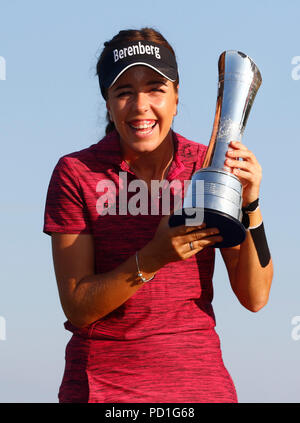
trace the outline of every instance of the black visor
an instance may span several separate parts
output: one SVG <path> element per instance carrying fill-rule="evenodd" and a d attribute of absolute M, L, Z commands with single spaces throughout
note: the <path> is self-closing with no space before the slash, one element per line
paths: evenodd
<path fill-rule="evenodd" d="M 151 68 L 172 82 L 176 81 L 178 74 L 176 59 L 172 52 L 167 48 L 160 44 L 141 40 L 121 43 L 116 46 L 109 49 L 98 65 L 100 70 L 99 77 L 99 83 L 102 95 L 105 99 L 105 90 L 112 86 L 121 75 L 124 72 L 129 68 L 136 65 L 143 65 Z"/>

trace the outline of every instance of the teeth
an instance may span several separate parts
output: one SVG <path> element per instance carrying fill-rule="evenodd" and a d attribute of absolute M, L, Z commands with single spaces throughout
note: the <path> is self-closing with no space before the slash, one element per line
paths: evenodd
<path fill-rule="evenodd" d="M 131 125 L 133 128 L 138 129 L 144 129 L 152 127 L 152 125 L 145 125 L 135 126 Z"/>
<path fill-rule="evenodd" d="M 133 125 L 131 124 L 129 125 L 135 129 L 143 129 L 152 128 L 150 127 L 154 126 L 155 123 L 151 123 L 153 124 L 149 124 Z"/>

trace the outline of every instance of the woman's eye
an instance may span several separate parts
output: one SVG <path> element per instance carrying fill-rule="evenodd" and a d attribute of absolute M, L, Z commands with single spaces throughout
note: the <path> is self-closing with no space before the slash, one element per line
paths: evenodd
<path fill-rule="evenodd" d="M 120 98 L 132 95 L 132 92 L 128 91 L 123 91 L 125 92 L 120 92 L 117 96 L 117 98 Z M 151 88 L 150 91 L 153 92 L 159 92 L 163 93 L 166 92 L 162 89 L 156 88 Z"/>
<path fill-rule="evenodd" d="M 126 92 L 121 92 L 120 95 L 119 93 L 117 97 L 121 97 L 124 96 L 129 95 L 132 93 L 128 91 Z"/>

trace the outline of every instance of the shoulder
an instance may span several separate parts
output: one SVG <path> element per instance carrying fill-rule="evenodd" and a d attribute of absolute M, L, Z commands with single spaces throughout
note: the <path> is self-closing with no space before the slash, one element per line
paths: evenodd
<path fill-rule="evenodd" d="M 97 150 L 96 148 L 97 144 L 93 144 L 93 145 L 83 149 L 69 153 L 68 153 L 64 155 L 59 158 L 58 163 L 62 165 L 69 166 L 76 165 L 82 163 L 87 163 L 93 161 L 95 161 L 95 155 Z"/>
<path fill-rule="evenodd" d="M 202 164 L 203 160 L 207 150 L 208 146 L 205 145 L 199 142 L 192 140 L 189 139 L 178 133 L 173 132 L 176 140 L 177 140 L 178 144 L 178 152 L 180 156 L 183 160 L 189 160 L 196 161 Z"/>
<path fill-rule="evenodd" d="M 60 157 L 56 165 L 56 168 L 63 169 L 67 172 L 67 171 L 72 172 L 79 173 L 91 171 L 94 169 L 100 170 L 101 165 L 106 168 L 108 163 L 110 162 L 118 150 L 115 138 L 112 133 L 105 136 L 96 143 L 93 144 L 88 147 L 66 154 Z"/>
<path fill-rule="evenodd" d="M 187 147 L 191 149 L 191 151 L 206 151 L 208 147 L 205 145 L 197 141 L 191 140 L 178 133 L 174 132 L 174 134 L 178 141 L 178 144 L 183 147 L 187 148 Z"/>

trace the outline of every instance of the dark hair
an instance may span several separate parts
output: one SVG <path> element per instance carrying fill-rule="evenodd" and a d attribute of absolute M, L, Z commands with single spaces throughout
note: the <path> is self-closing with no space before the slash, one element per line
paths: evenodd
<path fill-rule="evenodd" d="M 172 47 L 162 35 L 161 33 L 154 29 L 149 27 L 145 27 L 139 30 L 135 29 L 122 30 L 109 41 L 104 42 L 104 48 L 98 60 L 96 68 L 96 75 L 99 75 L 101 71 L 100 66 L 100 62 L 102 58 L 106 52 L 108 48 L 116 46 L 121 42 L 128 41 L 148 41 L 157 43 L 161 44 L 167 48 L 175 55 L 175 53 Z M 106 117 L 108 123 L 105 131 L 106 135 L 115 129 L 114 122 L 110 121 L 108 111 Z M 179 75 L 174 83 L 175 90 L 179 82 Z"/>

